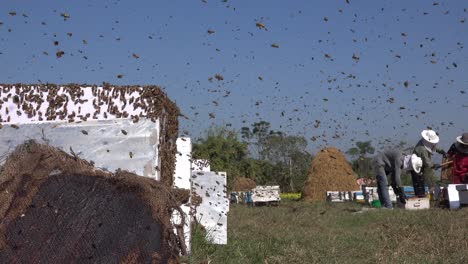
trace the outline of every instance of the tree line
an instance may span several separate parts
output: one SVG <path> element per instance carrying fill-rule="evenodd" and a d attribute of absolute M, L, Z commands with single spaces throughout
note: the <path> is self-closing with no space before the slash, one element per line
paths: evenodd
<path fill-rule="evenodd" d="M 255 123 L 248 127 L 243 127 L 238 131 L 224 127 L 215 127 L 208 130 L 204 136 L 194 141 L 192 155 L 194 159 L 209 159 L 212 171 L 227 171 L 228 190 L 231 188 L 236 178 L 243 177 L 252 179 L 259 185 L 280 185 L 282 192 L 301 192 L 307 179 L 307 175 L 313 155 L 307 151 L 307 140 L 304 136 L 290 135 L 284 132 L 272 130 L 270 122 L 263 121 Z M 357 141 L 354 146 L 347 150 L 346 153 L 350 159 L 350 163 L 357 178 L 375 179 L 372 162 L 376 150 L 371 141 Z M 411 176 L 403 171 L 402 178 L 403 185 L 411 185 Z M 391 147 L 407 151 L 411 150 L 404 141 Z"/>
<path fill-rule="evenodd" d="M 249 127 L 243 127 L 238 131 L 233 130 L 223 127 L 217 127 L 209 129 L 204 137 L 194 140 L 192 155 L 194 159 L 209 159 L 212 171 L 226 171 L 228 176 L 228 189 L 232 187 L 234 180 L 239 177 L 243 177 L 252 179 L 259 185 L 279 185 L 283 192 L 297 192 L 301 191 L 307 178 L 307 174 L 312 156 L 307 150 L 307 140 L 304 136 L 288 135 L 284 132 L 272 130 L 269 122 L 262 121 L 253 124 Z"/>

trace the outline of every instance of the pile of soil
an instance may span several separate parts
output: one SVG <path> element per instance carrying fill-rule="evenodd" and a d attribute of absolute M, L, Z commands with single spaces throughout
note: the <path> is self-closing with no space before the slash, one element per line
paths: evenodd
<path fill-rule="evenodd" d="M 359 190 L 355 175 L 350 165 L 341 151 L 332 147 L 325 148 L 318 152 L 312 161 L 309 171 L 307 180 L 304 187 L 303 196 L 304 200 L 309 201 L 326 201 L 326 191 L 354 191 Z"/>
<path fill-rule="evenodd" d="M 178 263 L 179 253 L 186 253 L 184 238 L 176 235 L 173 228 L 181 229 L 183 225 L 175 226 L 170 222 L 172 213 L 175 209 L 182 215 L 179 206 L 190 198 L 186 192 L 169 188 L 163 183 L 124 171 L 112 173 L 99 170 L 87 162 L 53 147 L 29 141 L 17 147 L 7 159 L 0 174 L 0 263 Z"/>
<path fill-rule="evenodd" d="M 248 191 L 256 187 L 256 182 L 253 180 L 248 178 L 242 177 L 237 177 L 234 181 L 232 189 L 232 191 L 239 192 L 244 191 Z"/>

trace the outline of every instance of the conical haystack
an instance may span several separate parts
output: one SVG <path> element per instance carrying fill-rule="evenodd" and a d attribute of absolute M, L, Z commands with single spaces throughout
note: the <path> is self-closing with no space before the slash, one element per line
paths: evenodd
<path fill-rule="evenodd" d="M 359 188 L 352 168 L 341 151 L 332 147 L 322 149 L 320 152 L 319 151 L 312 161 L 309 171 L 307 180 L 304 187 L 303 196 L 304 200 L 309 201 L 326 201 L 326 191 L 354 191 L 359 190 Z"/>
<path fill-rule="evenodd" d="M 234 180 L 232 191 L 240 192 L 244 191 L 248 191 L 253 189 L 256 187 L 256 183 L 254 180 L 247 178 L 243 177 L 239 177 Z"/>

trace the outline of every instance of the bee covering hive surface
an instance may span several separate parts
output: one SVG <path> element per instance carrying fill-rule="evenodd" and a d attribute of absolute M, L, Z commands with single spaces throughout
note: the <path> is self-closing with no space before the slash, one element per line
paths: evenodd
<path fill-rule="evenodd" d="M 106 84 L 101 86 L 72 84 L 66 85 L 45 84 L 37 85 L 9 84 L 0 84 L 0 124 L 2 124 L 0 143 L 0 159 L 20 143 L 27 139 L 35 139 L 61 148 L 66 151 L 93 162 L 98 167 L 112 171 L 119 168 L 163 181 L 168 187 L 172 187 L 175 161 L 179 109 L 158 86 L 113 86 Z"/>

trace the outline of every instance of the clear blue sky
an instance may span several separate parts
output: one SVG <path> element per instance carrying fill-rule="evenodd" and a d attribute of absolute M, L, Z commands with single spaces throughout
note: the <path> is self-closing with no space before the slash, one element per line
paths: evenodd
<path fill-rule="evenodd" d="M 434 2 L 430 1 L 348 1 L 283 1 L 279 0 L 251 1 L 230 0 L 184 1 L 180 0 L 110 1 L 1 1 L 0 17 L 0 83 L 36 83 L 40 82 L 69 83 L 156 84 L 162 86 L 190 120 L 181 120 L 181 130 L 188 130 L 192 137 L 198 137 L 211 126 L 231 124 L 234 130 L 262 119 L 271 122 L 274 129 L 318 139 L 309 143 L 312 151 L 326 145 L 333 145 L 345 150 L 353 145 L 353 140 L 373 140 L 374 144 L 387 139 L 415 144 L 422 129 L 431 126 L 441 135 L 441 145 L 447 148 L 459 134 L 468 130 L 468 49 L 468 1 L 459 0 Z M 216 74 L 222 74 L 224 81 L 208 80 Z M 256 28 L 256 22 L 262 22 L 268 30 Z M 66 52 L 60 59 L 55 56 L 57 50 Z M 69 14 L 70 18 L 63 20 L 62 13 Z M 315 128 L 316 120 L 320 120 L 320 126 Z M 209 113 L 214 113 L 215 118 L 210 118 Z M 274 42 L 279 48 L 270 47 Z"/>

